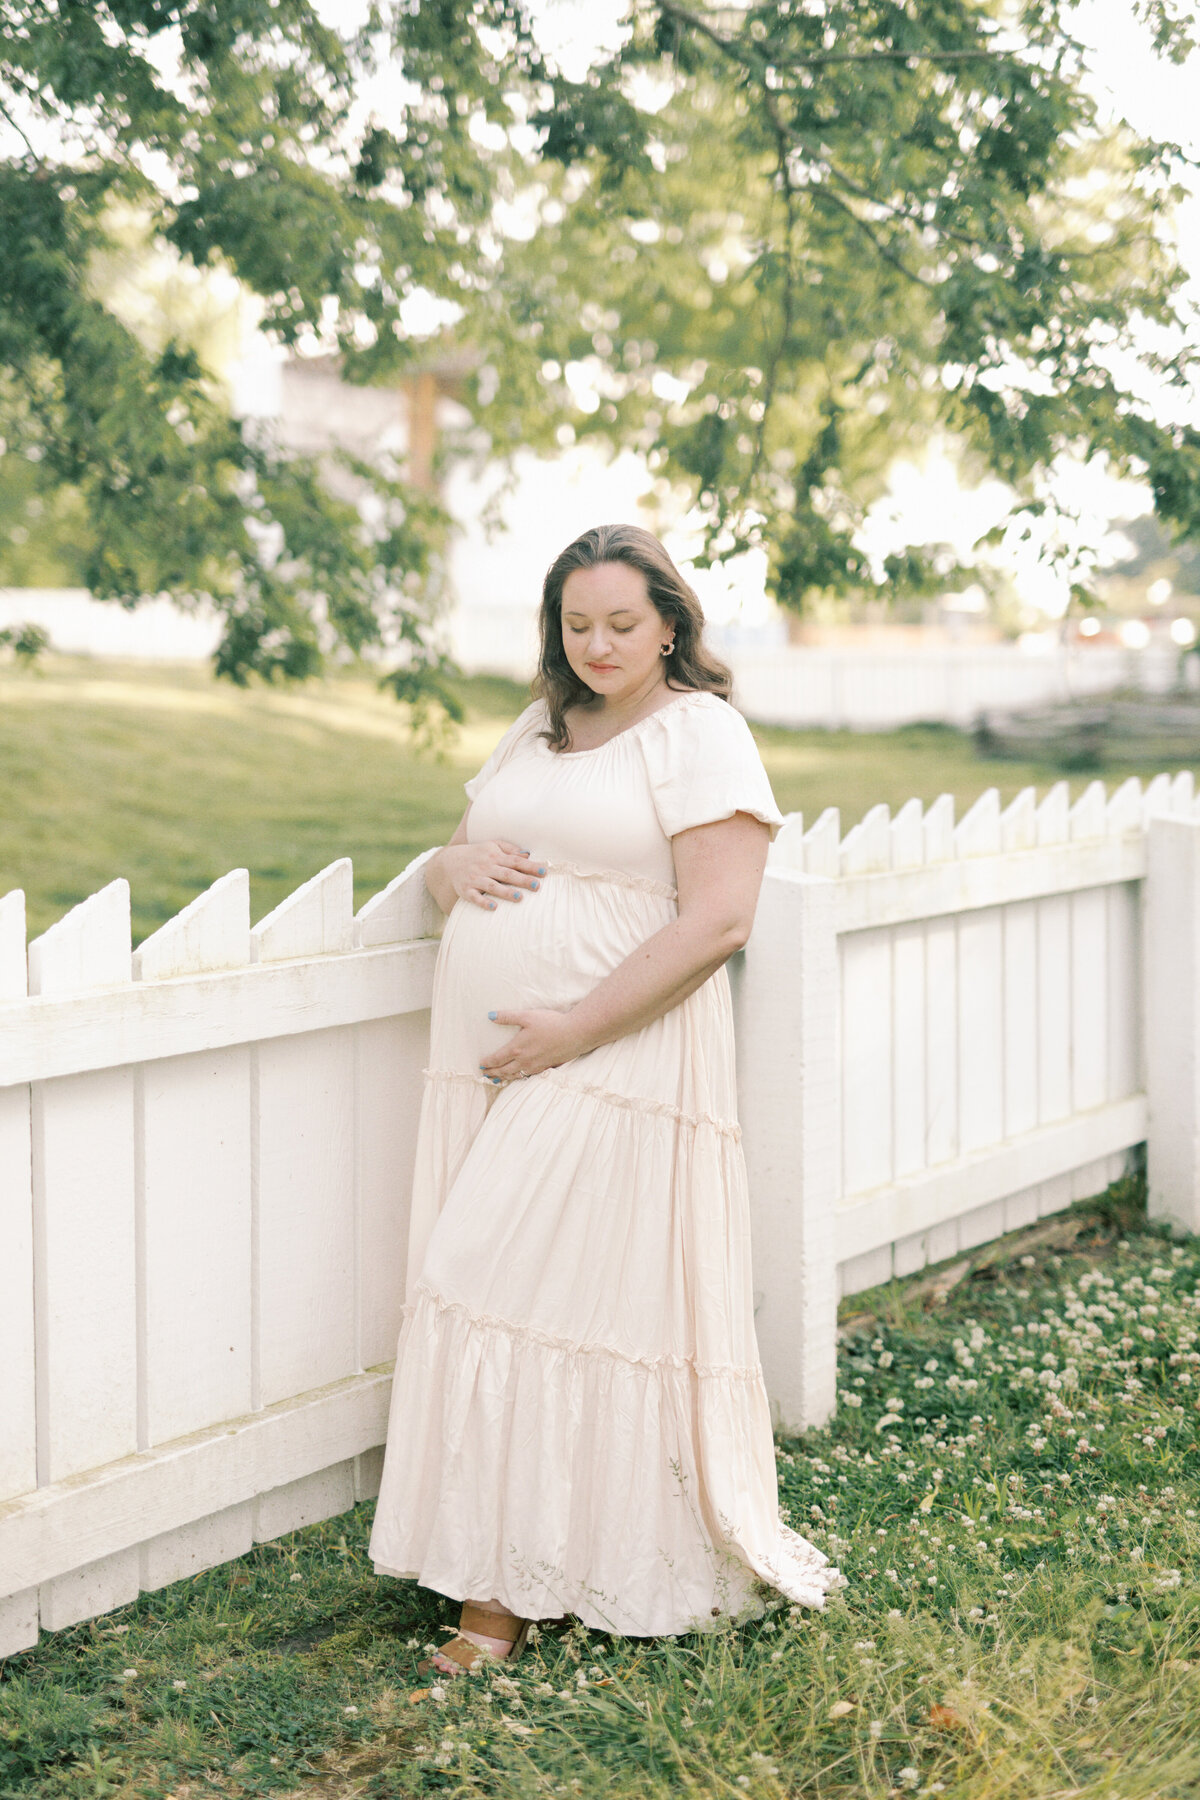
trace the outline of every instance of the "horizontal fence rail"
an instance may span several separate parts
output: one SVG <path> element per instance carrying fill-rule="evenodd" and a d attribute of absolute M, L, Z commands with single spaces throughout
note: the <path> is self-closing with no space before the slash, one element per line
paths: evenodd
<path fill-rule="evenodd" d="M 114 881 L 26 947 L 22 895 L 0 897 L 0 1537 L 0 1656 L 323 1516 L 376 1492 L 403 1292 L 409 1198 L 439 918 L 424 885 L 422 857 L 355 915 L 349 862 L 335 862 L 252 927 L 247 872 L 234 870 L 133 951 L 127 884 Z M 1200 1226 L 1200 808 L 1187 775 L 1088 787 L 1071 806 L 1066 783 L 1001 804 L 990 790 L 956 823 L 952 799 L 872 810 L 845 834 L 837 813 L 788 818 L 773 847 L 750 942 L 734 963 L 740 1108 L 751 1187 L 759 1337 L 776 1423 L 792 1430 L 825 1420 L 834 1406 L 837 1297 L 952 1255 L 1102 1188 L 1146 1140 L 1152 1211 L 1194 1231 Z"/>

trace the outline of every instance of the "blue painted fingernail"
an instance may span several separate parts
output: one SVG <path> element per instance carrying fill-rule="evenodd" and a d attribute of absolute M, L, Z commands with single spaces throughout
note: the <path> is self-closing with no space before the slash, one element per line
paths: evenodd
<path fill-rule="evenodd" d="M 531 883 L 531 889 L 535 891 L 537 890 L 540 884 L 535 878 Z"/>
<path fill-rule="evenodd" d="M 546 873 L 546 867 L 543 865 L 538 868 L 538 874 L 543 877 Z"/>
<path fill-rule="evenodd" d="M 496 901 L 489 901 L 488 906 L 488 910 L 496 910 Z"/>
<path fill-rule="evenodd" d="M 496 1077 L 489 1077 L 489 1080 L 495 1085 L 500 1085 L 500 1078 Z"/>
<path fill-rule="evenodd" d="M 497 1011 L 489 1011 L 488 1015 L 488 1019 L 494 1021 L 497 1017 Z"/>

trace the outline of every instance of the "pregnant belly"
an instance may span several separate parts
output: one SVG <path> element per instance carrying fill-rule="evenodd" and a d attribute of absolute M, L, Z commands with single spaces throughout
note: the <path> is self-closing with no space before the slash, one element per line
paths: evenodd
<path fill-rule="evenodd" d="M 673 899 L 607 881 L 552 874 L 542 888 L 516 903 L 499 902 L 494 913 L 460 900 L 449 917 L 440 948 L 432 1025 L 435 1066 L 473 1070 L 480 1056 L 497 1048 L 512 1034 L 512 1027 L 489 1022 L 487 1012 L 546 1008 L 565 1009 L 578 1002 L 639 946 L 676 916 Z"/>

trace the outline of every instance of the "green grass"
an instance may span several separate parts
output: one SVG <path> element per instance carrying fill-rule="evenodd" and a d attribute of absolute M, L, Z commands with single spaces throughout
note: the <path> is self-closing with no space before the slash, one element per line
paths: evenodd
<path fill-rule="evenodd" d="M 200 669 L 49 658 L 39 671 L 0 670 L 0 889 L 25 888 L 31 935 L 43 930 L 71 906 L 119 875 L 131 880 L 135 938 L 140 940 L 231 867 L 249 867 L 256 919 L 336 856 L 353 857 L 359 906 L 422 849 L 446 840 L 465 805 L 461 786 L 526 699 L 514 683 L 478 678 L 461 684 L 469 721 L 441 759 L 414 754 L 401 709 L 362 677 L 346 677 L 295 691 L 233 689 Z M 1058 776 L 1050 766 L 982 762 L 965 734 L 934 725 L 875 735 L 762 729 L 758 736 L 780 805 L 814 820 L 824 806 L 840 805 L 846 826 L 879 800 L 897 806 L 914 794 L 928 801 L 949 790 L 963 809 L 987 786 L 998 785 L 1005 801 L 1026 783 L 1044 785 Z M 1111 779 L 1129 772 L 1114 764 Z"/>
<path fill-rule="evenodd" d="M 1146 1224 L 1132 1178 L 1052 1224 L 976 1252 L 970 1274 L 937 1306 L 920 1279 L 852 1299 L 840 1357 L 841 1406 L 831 1427 L 779 1445 L 782 1500 L 790 1520 L 835 1555 L 849 1582 L 821 1614 L 774 1602 L 760 1623 L 714 1636 L 640 1641 L 550 1627 L 511 1671 L 432 1687 L 415 1666 L 456 1609 L 411 1584 L 374 1578 L 366 1554 L 370 1505 L 52 1638 L 0 1669 L 0 1796 L 7 1800 L 116 1796 L 184 1800 L 303 1792 L 311 1800 L 388 1800 L 430 1795 L 526 1800 L 549 1793 L 635 1800 L 690 1796 L 867 1800 L 911 1792 L 974 1800 L 1189 1800 L 1200 1793 L 1200 1411 L 1200 1241 L 1174 1242 Z"/>

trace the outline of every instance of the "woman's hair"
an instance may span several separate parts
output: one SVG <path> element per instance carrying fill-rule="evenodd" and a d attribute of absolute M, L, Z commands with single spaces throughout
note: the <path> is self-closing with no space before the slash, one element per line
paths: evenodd
<path fill-rule="evenodd" d="M 600 697 L 574 673 L 564 650 L 562 623 L 562 598 L 565 581 L 573 571 L 618 563 L 640 572 L 645 580 L 650 600 L 664 621 L 674 625 L 674 650 L 666 662 L 667 683 L 672 689 L 707 691 L 729 701 L 732 687 L 731 672 L 707 651 L 703 643 L 703 613 L 696 594 L 679 572 L 661 542 L 646 529 L 631 525 L 617 524 L 591 528 L 566 547 L 552 563 L 545 578 L 540 616 L 540 658 L 532 692 L 546 701 L 550 729 L 542 735 L 558 750 L 565 749 L 570 739 L 564 715 L 569 706 L 594 704 Z"/>

